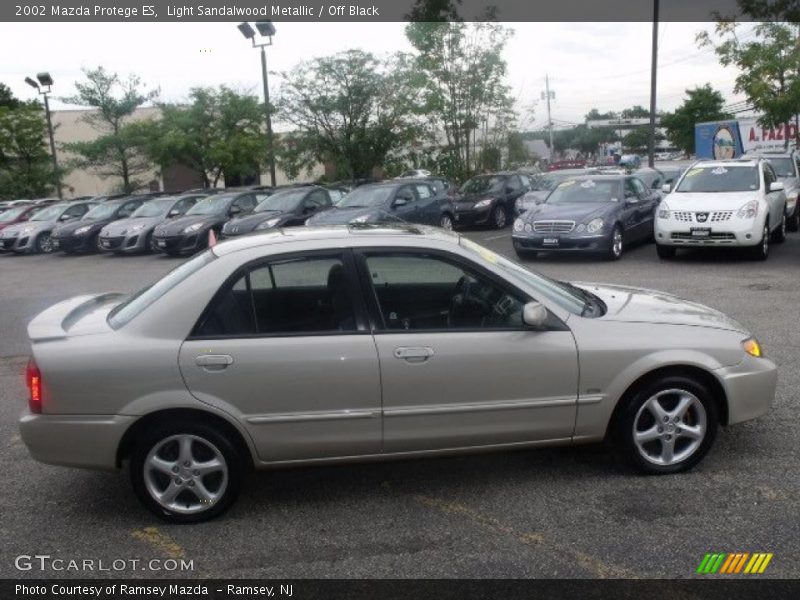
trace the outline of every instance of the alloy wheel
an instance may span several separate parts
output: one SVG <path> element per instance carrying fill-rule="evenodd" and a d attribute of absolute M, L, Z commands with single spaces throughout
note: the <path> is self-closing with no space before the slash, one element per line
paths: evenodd
<path fill-rule="evenodd" d="M 53 253 L 53 245 L 51 235 L 48 233 L 44 233 L 39 237 L 38 244 L 38 248 L 41 253 Z"/>
<path fill-rule="evenodd" d="M 707 433 L 707 417 L 705 408 L 699 398 L 689 391 L 681 389 L 666 389 L 658 392 L 649 398 L 639 409 L 633 421 L 633 439 L 635 446 L 641 457 L 652 464 L 664 466 L 674 465 L 687 460 L 700 448 Z"/>
<path fill-rule="evenodd" d="M 154 445 L 146 457 L 143 466 L 145 488 L 155 502 L 165 509 L 184 515 L 196 514 L 208 510 L 224 496 L 228 483 L 228 465 L 222 452 L 211 442 L 197 435 L 185 434 L 177 434 L 165 438 Z"/>
<path fill-rule="evenodd" d="M 497 229 L 501 229 L 505 227 L 506 223 L 506 213 L 505 209 L 501 206 L 497 206 L 494 210 L 494 224 Z"/>
<path fill-rule="evenodd" d="M 439 226 L 443 229 L 449 231 L 453 230 L 453 224 L 452 220 L 449 215 L 443 215 L 440 219 Z"/>
<path fill-rule="evenodd" d="M 621 230 L 617 226 L 614 230 L 612 240 L 612 252 L 614 257 L 618 258 L 622 255 L 623 249 L 623 235 Z"/>

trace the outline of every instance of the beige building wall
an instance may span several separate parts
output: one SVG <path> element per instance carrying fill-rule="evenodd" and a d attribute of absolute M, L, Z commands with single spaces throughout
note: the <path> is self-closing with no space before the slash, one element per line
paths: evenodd
<path fill-rule="evenodd" d="M 52 111 L 53 126 L 59 164 L 65 166 L 76 157 L 62 148 L 64 144 L 83 141 L 90 141 L 98 136 L 98 132 L 85 122 L 85 117 L 89 111 L 84 109 Z M 94 170 L 73 169 L 66 176 L 62 182 L 64 198 L 89 195 L 104 195 L 118 189 L 122 182 L 120 178 L 101 178 Z M 325 174 L 324 166 L 320 164 L 314 167 L 311 174 L 307 176 L 303 171 L 296 180 L 292 180 L 280 168 L 276 168 L 276 181 L 277 185 L 315 180 Z M 135 120 L 160 118 L 160 110 L 156 107 L 138 108 L 130 118 Z M 158 170 L 155 169 L 138 177 L 146 184 L 151 181 L 157 181 L 159 190 L 164 189 L 164 183 Z M 269 169 L 265 169 L 260 176 L 262 186 L 270 184 Z"/>

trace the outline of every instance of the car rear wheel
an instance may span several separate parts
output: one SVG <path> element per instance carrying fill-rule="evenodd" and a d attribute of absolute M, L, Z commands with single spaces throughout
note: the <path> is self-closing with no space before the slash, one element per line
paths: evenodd
<path fill-rule="evenodd" d="M 773 234 L 773 238 L 772 241 L 776 243 L 782 243 L 786 240 L 787 222 L 787 218 L 784 211 L 782 217 L 781 222 L 779 226 Z"/>
<path fill-rule="evenodd" d="M 448 214 L 442 214 L 439 220 L 439 227 L 445 230 L 450 231 L 454 229 L 452 217 Z"/>
<path fill-rule="evenodd" d="M 678 375 L 670 375 L 653 380 L 642 386 L 630 397 L 619 416 L 617 433 L 619 446 L 628 461 L 641 471 L 651 474 L 667 474 L 688 470 L 700 461 L 711 447 L 714 441 L 719 421 L 716 401 L 707 387 L 695 379 Z"/>
<path fill-rule="evenodd" d="M 54 249 L 50 233 L 44 232 L 38 235 L 35 241 L 35 248 L 37 253 L 42 253 L 47 254 L 52 253 Z"/>
<path fill-rule="evenodd" d="M 493 208 L 491 215 L 491 222 L 495 229 L 502 229 L 506 226 L 507 222 L 507 213 L 505 207 L 501 205 L 498 205 Z"/>
<path fill-rule="evenodd" d="M 214 428 L 203 422 L 163 425 L 148 432 L 137 442 L 130 466 L 132 485 L 137 496 L 144 506 L 159 517 L 174 523 L 187 523 L 205 521 L 220 515 L 232 505 L 240 491 L 243 475 L 243 461 L 232 442 Z"/>
<path fill-rule="evenodd" d="M 766 222 L 762 234 L 761 242 L 756 246 L 751 249 L 751 255 L 754 260 L 766 260 L 769 256 L 770 237 L 769 224 L 769 217 L 767 216 Z"/>
<path fill-rule="evenodd" d="M 657 256 L 661 259 L 673 259 L 676 255 L 676 247 L 672 246 L 661 245 L 656 243 Z"/>
<path fill-rule="evenodd" d="M 605 253 L 605 258 L 608 260 L 617 260 L 622 256 L 624 248 L 623 247 L 623 231 L 619 224 L 614 226 L 609 244 L 609 247 Z"/>

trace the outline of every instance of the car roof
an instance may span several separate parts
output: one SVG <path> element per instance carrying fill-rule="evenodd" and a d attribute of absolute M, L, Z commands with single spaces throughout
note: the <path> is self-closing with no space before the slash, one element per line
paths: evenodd
<path fill-rule="evenodd" d="M 458 245 L 461 236 L 457 233 L 447 232 L 438 228 L 411 224 L 352 224 L 342 225 L 293 227 L 252 234 L 220 242 L 213 246 L 213 251 L 218 257 L 258 247 L 289 242 L 316 241 L 327 240 L 340 242 L 346 240 L 355 245 L 362 245 L 364 240 L 368 239 L 378 245 L 391 245 L 393 240 L 402 239 L 407 240 L 412 239 L 420 241 L 420 247 L 426 247 L 425 242 L 448 242 Z"/>
<path fill-rule="evenodd" d="M 568 179 L 580 181 L 587 180 L 621 180 L 625 178 L 631 176 L 627 174 L 613 173 L 601 173 L 603 172 L 595 174 L 586 174 L 576 175 L 568 178 Z"/>
<path fill-rule="evenodd" d="M 723 166 L 726 167 L 755 167 L 763 160 L 759 157 L 751 158 L 746 158 L 745 157 L 727 160 L 700 160 L 691 165 L 690 168 L 709 167 Z"/>

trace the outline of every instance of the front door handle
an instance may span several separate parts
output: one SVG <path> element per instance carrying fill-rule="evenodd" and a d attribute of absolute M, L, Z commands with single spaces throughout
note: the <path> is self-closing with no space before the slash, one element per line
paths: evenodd
<path fill-rule="evenodd" d="M 422 362 L 427 360 L 434 355 L 434 350 L 429 347 L 399 347 L 394 350 L 394 356 L 399 359 L 403 359 L 409 362 Z"/>
<path fill-rule="evenodd" d="M 225 354 L 204 354 L 196 357 L 195 361 L 197 365 L 207 370 L 221 370 L 227 368 L 227 366 L 233 363 L 234 361 L 232 356 Z"/>

